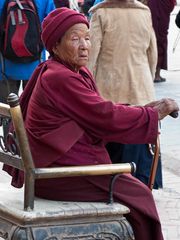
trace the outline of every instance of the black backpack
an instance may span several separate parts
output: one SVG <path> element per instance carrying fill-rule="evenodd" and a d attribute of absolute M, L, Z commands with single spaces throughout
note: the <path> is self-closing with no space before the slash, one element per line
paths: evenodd
<path fill-rule="evenodd" d="M 41 51 L 42 53 L 43 45 L 41 39 L 41 26 L 36 6 L 34 0 L 6 0 L 3 9 L 0 24 L 0 50 L 4 58 L 6 58 L 14 62 L 21 63 L 25 63 L 40 59 Z"/>

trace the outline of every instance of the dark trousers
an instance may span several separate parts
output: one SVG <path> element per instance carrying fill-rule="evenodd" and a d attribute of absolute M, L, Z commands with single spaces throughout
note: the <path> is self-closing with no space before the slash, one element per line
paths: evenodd
<path fill-rule="evenodd" d="M 149 145 L 147 144 L 122 144 L 113 142 L 106 144 L 106 148 L 110 156 L 112 162 L 115 163 L 122 163 L 135 162 L 136 164 L 136 171 L 134 175 L 137 178 L 142 182 L 148 185 L 150 175 L 152 160 L 153 162 L 153 156 L 149 150 Z M 155 181 L 153 188 L 156 189 L 161 188 L 163 187 L 162 180 L 162 171 L 161 160 L 161 156 L 159 156 L 159 160 L 158 165 Z"/>
<path fill-rule="evenodd" d="M 8 79 L 10 80 L 1 80 L 0 83 L 0 102 L 7 103 L 7 98 L 10 93 L 14 93 L 18 95 L 19 93 L 20 86 L 21 82 L 21 80 L 12 80 Z M 26 80 L 22 80 L 23 88 L 23 90 L 28 81 Z"/>
<path fill-rule="evenodd" d="M 7 98 L 10 93 L 14 93 L 18 95 L 19 95 L 19 91 L 21 82 L 21 80 L 12 80 L 8 79 L 10 80 L 0 80 L 0 102 L 5 103 L 7 103 Z M 3 119 L 2 126 L 3 124 L 3 133 L 5 139 L 8 133 L 9 125 L 9 120 L 7 119 Z M 23 90 L 28 81 L 26 80 L 22 80 L 22 84 Z"/>

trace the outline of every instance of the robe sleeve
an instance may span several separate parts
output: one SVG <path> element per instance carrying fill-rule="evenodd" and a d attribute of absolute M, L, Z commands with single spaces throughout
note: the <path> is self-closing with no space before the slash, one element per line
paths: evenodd
<path fill-rule="evenodd" d="M 48 74 L 43 80 L 43 87 L 46 92 L 46 95 L 56 108 L 58 113 L 63 114 L 73 120 L 88 133 L 104 140 L 105 141 L 115 141 L 123 143 L 154 143 L 156 139 L 158 130 L 158 115 L 157 111 L 149 107 L 130 107 L 120 104 L 114 104 L 110 101 L 104 100 L 97 92 L 93 81 L 89 79 L 85 80 L 81 75 L 75 73 L 71 75 L 61 73 L 58 80 L 58 73 L 54 73 L 54 76 L 48 77 Z"/>

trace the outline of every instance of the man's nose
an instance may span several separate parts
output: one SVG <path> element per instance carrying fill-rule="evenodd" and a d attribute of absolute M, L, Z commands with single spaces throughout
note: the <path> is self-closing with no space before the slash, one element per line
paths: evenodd
<path fill-rule="evenodd" d="M 85 49 L 89 48 L 88 47 L 88 44 L 86 40 L 85 39 L 81 39 L 80 42 L 80 48 Z"/>

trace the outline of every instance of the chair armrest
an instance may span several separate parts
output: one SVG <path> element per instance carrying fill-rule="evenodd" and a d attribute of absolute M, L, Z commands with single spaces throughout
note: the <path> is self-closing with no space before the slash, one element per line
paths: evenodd
<path fill-rule="evenodd" d="M 130 163 L 110 164 L 96 165 L 76 166 L 59 167 L 51 168 L 36 168 L 34 169 L 35 177 L 36 179 L 49 178 L 57 178 L 66 177 L 81 176 L 100 175 L 113 175 L 123 173 L 131 173 L 135 172 L 136 168 L 136 167 L 135 163 Z"/>

